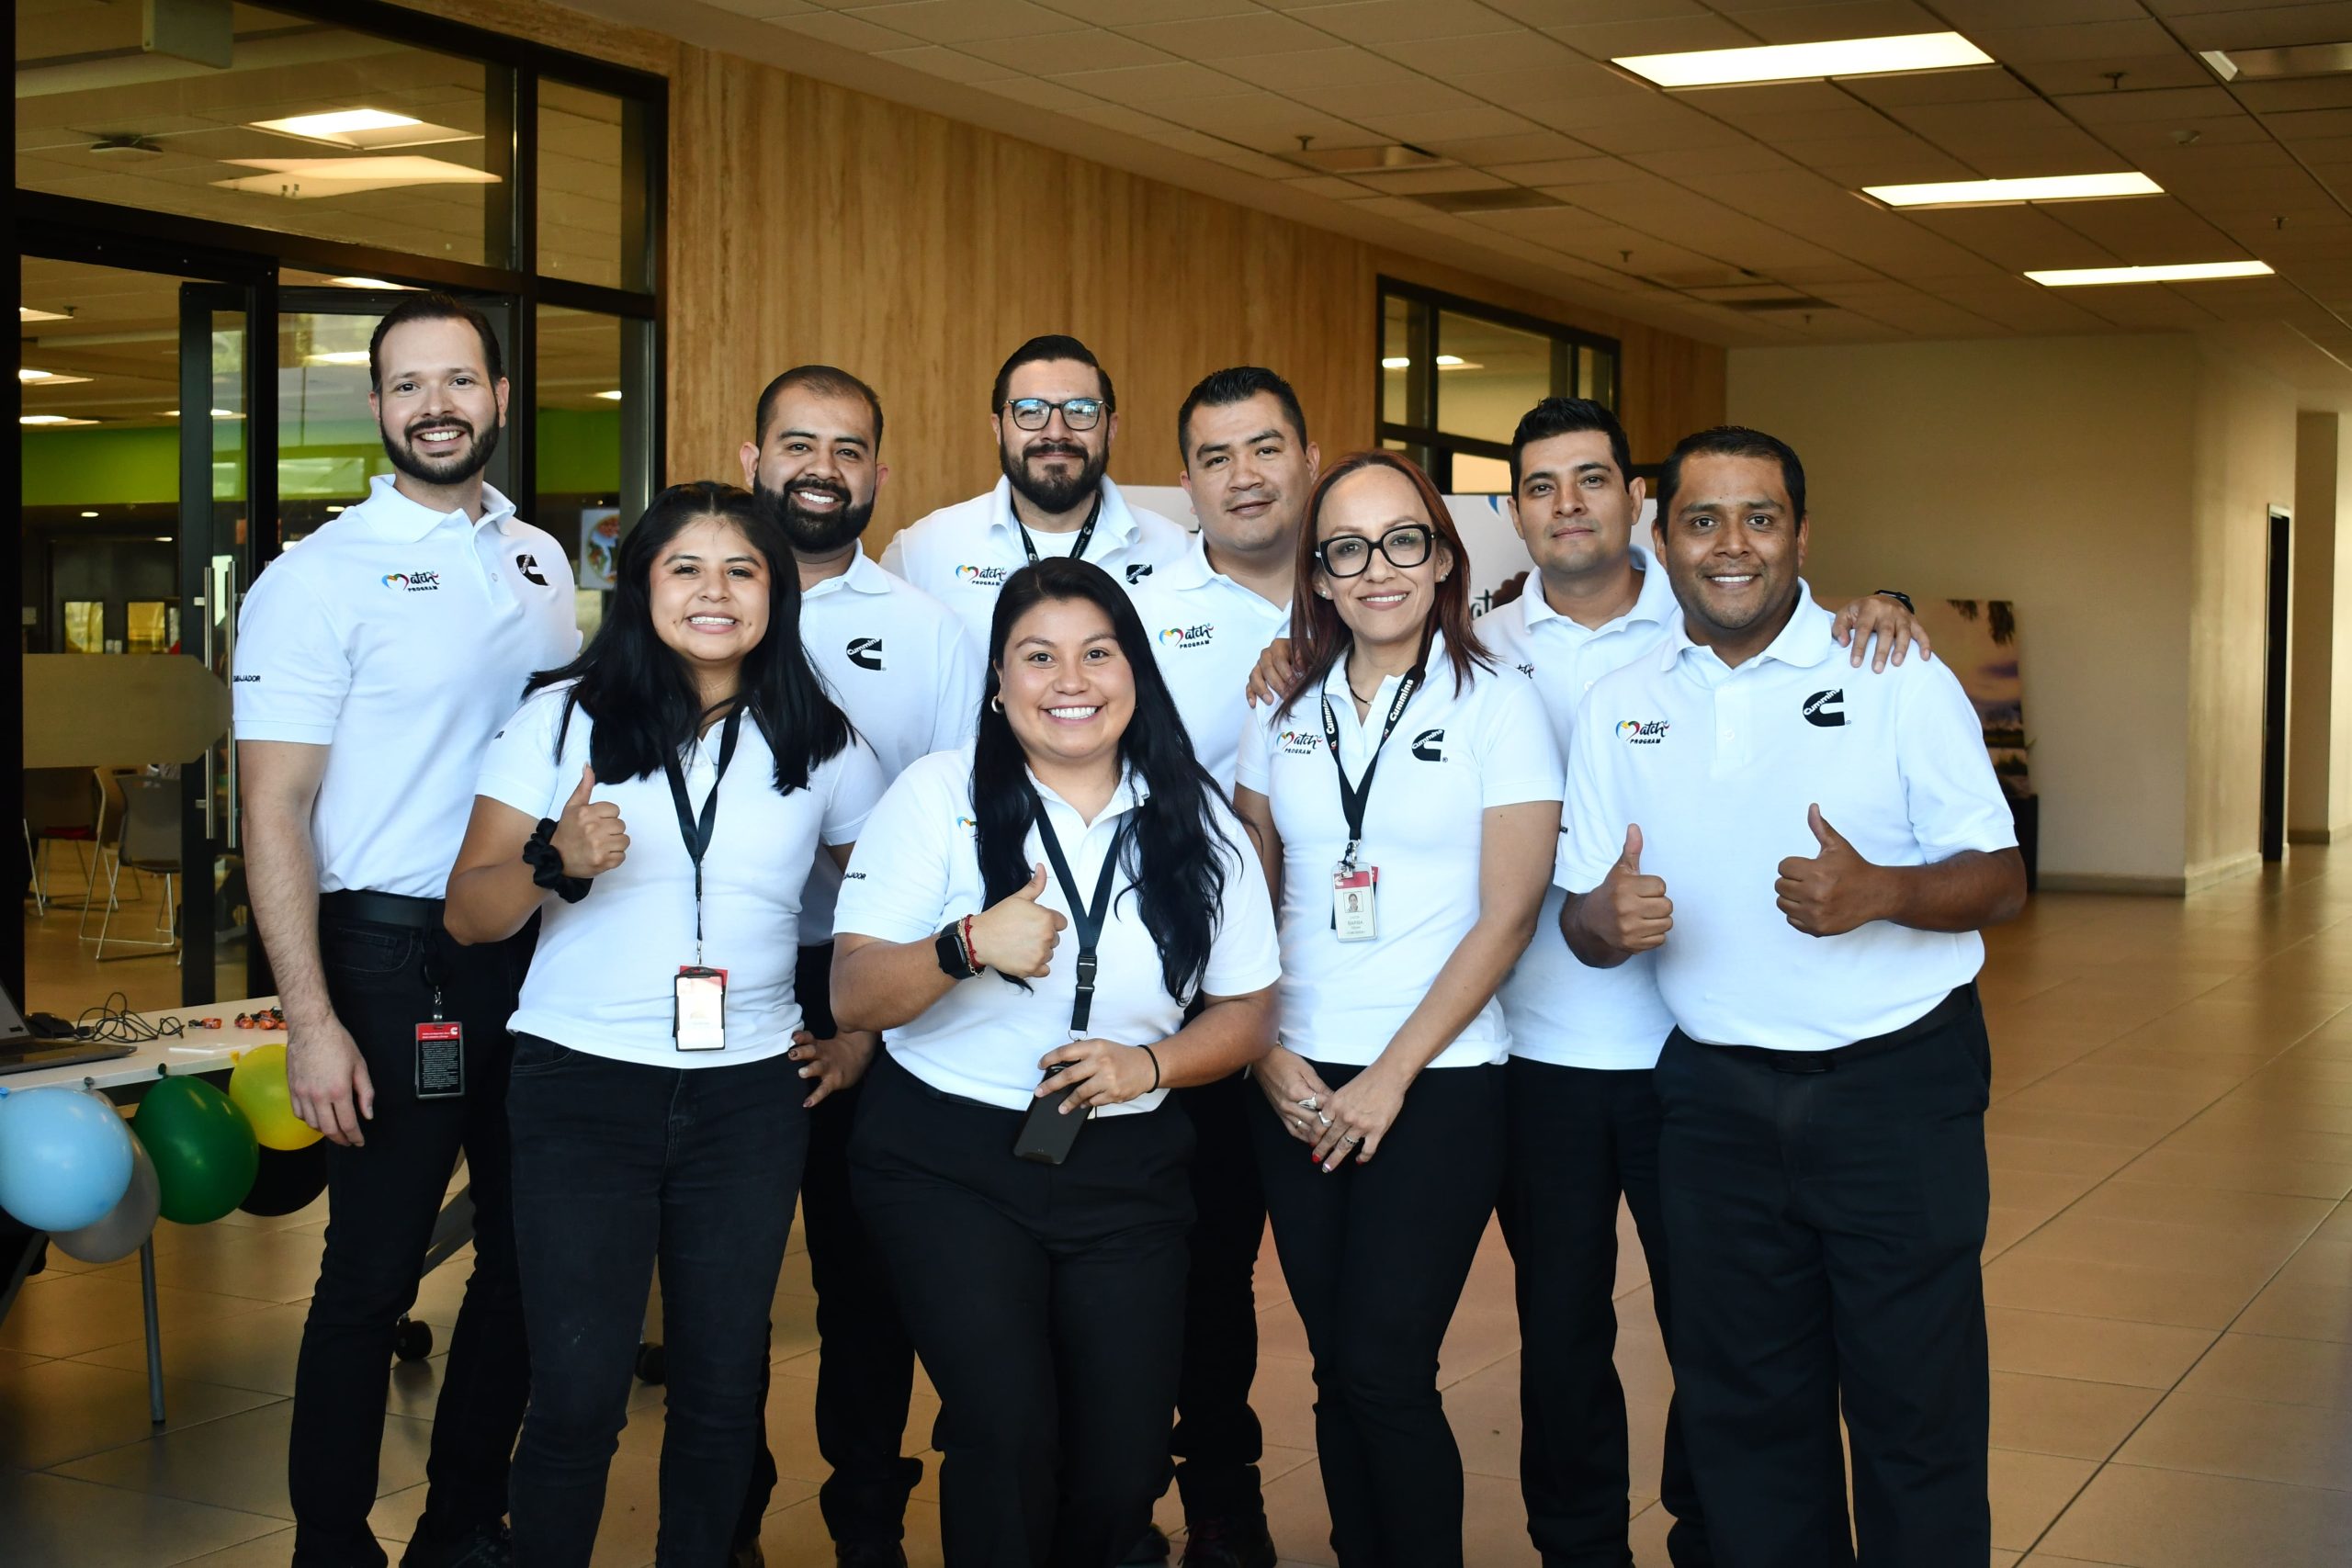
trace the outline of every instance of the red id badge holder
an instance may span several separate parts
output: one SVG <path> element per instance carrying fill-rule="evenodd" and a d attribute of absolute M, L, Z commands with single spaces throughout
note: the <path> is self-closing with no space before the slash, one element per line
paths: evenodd
<path fill-rule="evenodd" d="M 683 1051 L 717 1051 L 725 1049 L 725 1000 L 728 971 L 696 964 L 680 965 L 674 981 L 673 1033 L 676 1049 Z"/>
<path fill-rule="evenodd" d="M 415 1097 L 421 1100 L 458 1099 L 465 1095 L 465 1060 L 462 1021 L 444 1020 L 441 990 L 436 982 L 433 987 L 433 1019 L 414 1025 Z"/>

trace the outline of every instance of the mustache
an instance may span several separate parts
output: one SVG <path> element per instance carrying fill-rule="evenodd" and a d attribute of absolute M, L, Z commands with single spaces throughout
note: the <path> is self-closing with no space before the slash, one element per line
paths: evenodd
<path fill-rule="evenodd" d="M 808 493 L 827 495 L 845 503 L 851 499 L 846 485 L 820 479 L 801 479 L 786 485 L 784 492 L 786 497 L 797 494 Z"/>
<path fill-rule="evenodd" d="M 1086 448 L 1073 441 L 1053 439 L 1031 444 L 1023 449 L 1023 458 L 1032 460 L 1046 456 L 1068 456 L 1083 462 L 1089 457 Z"/>
<path fill-rule="evenodd" d="M 468 435 L 474 434 L 474 428 L 469 422 L 444 416 L 435 416 L 416 421 L 405 427 L 404 435 L 413 440 L 424 434 L 445 430 L 454 431 Z"/>

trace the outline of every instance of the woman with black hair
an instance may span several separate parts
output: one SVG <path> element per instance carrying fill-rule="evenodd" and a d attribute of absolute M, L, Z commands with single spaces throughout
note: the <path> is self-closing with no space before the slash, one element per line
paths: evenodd
<path fill-rule="evenodd" d="M 820 686 L 798 636 L 798 579 L 788 544 L 745 491 L 707 482 L 667 489 L 621 542 L 611 612 L 577 660 L 531 678 L 523 706 L 489 745 L 469 827 L 448 886 L 446 923 L 459 942 L 499 941 L 543 910 L 542 931 L 516 1013 L 508 1118 L 513 1147 L 516 1242 L 534 1387 L 512 1473 L 511 1514 L 517 1563 L 582 1568 L 590 1561 L 657 1256 L 664 1306 L 668 1405 L 661 1482 L 660 1562 L 712 1568 L 724 1563 L 754 1453 L 768 1315 L 787 1237 L 807 1138 L 804 1085 L 789 1055 L 802 1015 L 794 993 L 801 892 L 820 842 L 842 860 L 882 788 L 877 763 Z M 435 1040 L 419 1025 L 419 1076 L 444 1063 L 462 1092 L 462 1043 Z"/>
<path fill-rule="evenodd" d="M 1223 1078 L 1265 1052 L 1279 965 L 1270 899 L 1247 837 L 1193 753 L 1127 594 L 1096 565 L 1051 557 L 1013 574 L 995 606 L 977 741 L 910 766 L 874 809 L 837 908 L 832 1003 L 840 1023 L 886 1032 L 851 1145 L 853 1194 L 892 1273 L 916 1348 L 941 1396 L 942 1524 L 946 1560 L 959 1568 L 1109 1568 L 1141 1534 L 1165 1477 L 1181 1348 L 1193 1132 L 1166 1090 Z"/>
<path fill-rule="evenodd" d="M 1530 681 L 1489 657 L 1471 625 L 1462 539 L 1435 488 L 1408 458 L 1375 450 L 1346 457 L 1324 475 L 1310 496 L 1299 541 L 1293 638 L 1296 673 L 1274 711 L 1243 729 L 1236 807 L 1255 832 L 1281 900 L 1283 1042 L 1258 1066 L 1254 1131 L 1277 1249 L 1315 1359 L 1317 1450 L 1340 1568 L 1462 1568 L 1462 1462 L 1436 1386 L 1439 1349 L 1499 1191 L 1504 1157 L 1503 1076 L 1510 1038 L 1495 993 L 1533 935 L 1559 833 L 1564 772 L 1550 727 Z"/>

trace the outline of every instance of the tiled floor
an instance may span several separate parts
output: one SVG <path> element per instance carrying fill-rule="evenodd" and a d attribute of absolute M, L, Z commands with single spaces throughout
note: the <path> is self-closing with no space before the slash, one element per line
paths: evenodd
<path fill-rule="evenodd" d="M 1988 1125 L 1996 1201 L 1985 1257 L 1994 1375 L 1994 1564 L 2331 1568 L 2352 1561 L 2352 864 L 2331 882 L 2325 852 L 2300 850 L 2290 868 L 2179 901 L 2050 895 L 1995 940 L 1985 979 L 1998 1072 Z M 28 1284 L 0 1340 L 0 1565 L 284 1564 L 291 1541 L 281 1472 L 294 1348 L 322 1221 L 317 1213 L 165 1233 L 159 1244 L 172 1424 L 159 1436 L 147 1427 L 135 1264 L 89 1270 L 67 1263 Z M 1470 1562 L 1481 1568 L 1532 1563 L 1516 1496 L 1516 1340 L 1507 1256 L 1491 1235 L 1445 1349 L 1442 1376 L 1469 1473 Z M 1261 1271 L 1263 1355 L 1256 1401 L 1268 1430 L 1267 1490 L 1278 1540 L 1291 1563 L 1331 1562 L 1313 1455 L 1305 1346 L 1269 1249 Z M 770 1562 L 797 1568 L 831 1562 L 813 1500 L 821 1470 L 810 1428 L 815 1344 L 805 1258 L 793 1256 L 778 1291 L 772 1437 L 786 1476 L 764 1535 Z M 1619 1359 L 1634 1410 L 1636 1557 L 1663 1565 L 1664 1519 L 1654 1500 L 1667 1368 L 1628 1232 Z M 643 1388 L 615 1468 L 598 1562 L 630 1568 L 650 1560 L 661 1395 Z M 435 1374 L 431 1364 L 395 1374 L 377 1523 L 386 1540 L 403 1536 L 415 1517 Z M 910 1523 L 915 1562 L 938 1564 L 934 1476 L 920 1490 Z M 446 1326 L 461 1281 L 450 1269 L 428 1279 L 417 1315 Z M 924 1393 L 910 1426 L 919 1448 L 936 1405 Z"/>

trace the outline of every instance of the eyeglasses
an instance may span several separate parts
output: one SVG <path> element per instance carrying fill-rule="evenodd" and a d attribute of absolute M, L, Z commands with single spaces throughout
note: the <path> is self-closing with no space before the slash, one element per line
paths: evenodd
<path fill-rule="evenodd" d="M 1369 567 L 1373 551 L 1376 548 L 1394 568 L 1408 569 L 1419 566 L 1430 559 L 1433 543 L 1433 531 L 1425 525 L 1410 525 L 1393 528 L 1375 541 L 1360 536 L 1343 535 L 1320 543 L 1313 552 L 1327 574 L 1334 578 L 1351 578 L 1363 573 Z"/>
<path fill-rule="evenodd" d="M 1056 401 L 1035 398 L 1011 400 L 1003 406 L 1015 426 L 1025 431 L 1044 430 L 1055 411 L 1059 411 L 1068 428 L 1073 431 L 1092 430 L 1100 422 L 1108 406 L 1102 399 L 1082 397 Z"/>

